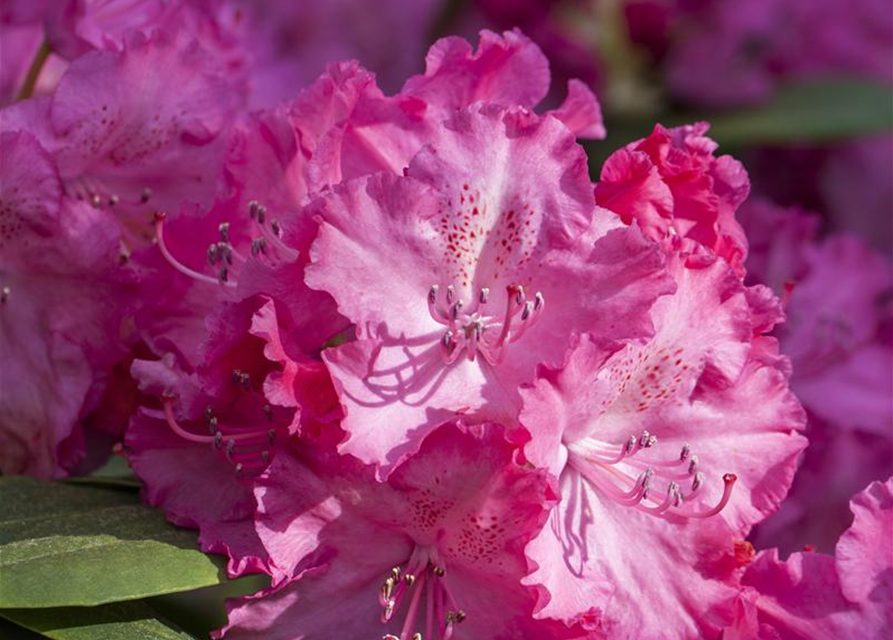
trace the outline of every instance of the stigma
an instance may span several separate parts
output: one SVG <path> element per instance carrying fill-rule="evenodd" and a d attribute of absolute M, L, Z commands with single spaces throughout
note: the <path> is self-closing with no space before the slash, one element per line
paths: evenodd
<path fill-rule="evenodd" d="M 382 607 L 382 624 L 388 624 L 398 616 L 404 616 L 400 635 L 386 634 L 382 636 L 383 640 L 451 640 L 456 627 L 466 619 L 466 613 L 459 608 L 448 584 L 446 567 L 440 560 L 436 549 L 416 546 L 405 568 L 396 565 L 386 576 L 379 590 L 379 602 Z"/>
<path fill-rule="evenodd" d="M 731 473 L 723 474 L 723 494 L 715 505 L 707 507 L 689 507 L 688 503 L 699 502 L 706 477 L 700 466 L 698 457 L 686 443 L 675 458 L 660 459 L 653 455 L 658 443 L 657 437 L 645 430 L 640 436 L 632 435 L 621 445 L 611 445 L 589 437 L 568 445 L 569 463 L 595 489 L 603 496 L 619 504 L 659 518 L 703 519 L 718 515 L 729 503 L 737 476 Z"/>
<path fill-rule="evenodd" d="M 459 299 L 452 284 L 441 291 L 440 285 L 433 285 L 428 292 L 427 300 L 429 313 L 436 322 L 446 327 L 440 341 L 441 353 L 445 364 L 451 364 L 464 356 L 470 361 L 475 361 L 479 355 L 492 366 L 501 362 L 508 345 L 519 340 L 536 323 L 545 308 L 545 298 L 539 291 L 530 299 L 522 285 L 511 285 L 506 287 L 505 305 L 502 310 L 492 308 L 491 293 L 489 287 L 482 287 L 470 301 Z"/>

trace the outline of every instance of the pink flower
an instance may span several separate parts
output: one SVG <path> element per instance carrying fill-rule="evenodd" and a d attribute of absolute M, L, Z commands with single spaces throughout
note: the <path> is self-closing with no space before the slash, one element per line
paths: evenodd
<path fill-rule="evenodd" d="M 669 130 L 657 124 L 650 137 L 632 143 L 612 154 L 604 164 L 595 192 L 597 204 L 616 212 L 627 225 L 635 219 L 648 236 L 659 241 L 666 241 L 671 235 L 681 237 L 684 242 L 703 245 L 728 262 L 742 276 L 744 272 L 743 264 L 747 254 L 747 240 L 734 214 L 748 194 L 750 185 L 746 172 L 740 163 L 729 156 L 714 157 L 717 144 L 705 135 L 709 127 L 705 122 Z"/>
<path fill-rule="evenodd" d="M 254 509 L 253 480 L 264 470 L 296 431 L 333 418 L 337 405 L 323 364 L 300 356 L 292 359 L 279 331 L 276 304 L 258 296 L 239 304 L 221 304 L 208 321 L 209 331 L 201 347 L 203 360 L 194 372 L 185 372 L 174 364 L 172 355 L 157 361 L 136 361 L 132 369 L 143 391 L 161 402 L 142 408 L 133 420 L 126 439 L 129 463 L 146 484 L 147 502 L 162 508 L 174 524 L 199 528 L 202 549 L 230 556 L 229 573 L 264 570 L 278 577 L 253 530 Z"/>
<path fill-rule="evenodd" d="M 6 128 L 24 128 L 34 133 L 50 153 L 62 179 L 66 196 L 84 200 L 95 207 L 139 217 L 156 210 L 178 210 L 182 203 L 210 204 L 221 180 L 226 130 L 240 101 L 220 63 L 185 33 L 174 36 L 161 31 L 148 38 L 134 32 L 126 41 L 122 51 L 94 51 L 75 60 L 60 81 L 52 97 L 20 103 L 2 112 Z M 131 231 L 131 240 L 139 240 L 141 232 Z"/>
<path fill-rule="evenodd" d="M 788 289 L 786 305 L 787 322 L 776 330 L 783 351 L 792 359 L 793 371 L 791 386 L 810 413 L 809 435 L 811 443 L 791 494 L 780 511 L 760 527 L 756 541 L 790 551 L 808 545 L 829 552 L 848 522 L 848 497 L 869 482 L 893 474 L 893 464 L 888 453 L 892 438 L 893 411 L 889 395 L 893 384 L 893 349 L 884 330 L 891 317 L 887 298 L 893 286 L 889 260 L 873 252 L 855 237 L 836 235 L 817 242 L 818 219 L 797 209 L 783 209 L 763 200 L 746 205 L 742 218 L 751 240 L 751 254 L 748 264 L 752 278 L 781 291 Z"/>
<path fill-rule="evenodd" d="M 363 638 L 456 638 L 531 639 L 572 637 L 566 626 L 532 620 L 533 597 L 518 582 L 525 569 L 523 546 L 541 526 L 556 496 L 546 473 L 518 466 L 513 460 L 514 448 L 506 441 L 499 425 L 464 426 L 448 424 L 429 434 L 418 452 L 399 465 L 384 484 L 375 481 L 374 470 L 351 458 L 338 456 L 330 445 L 304 441 L 277 456 L 267 473 L 257 481 L 258 512 L 257 531 L 274 563 L 294 579 L 280 588 L 243 599 L 231 606 L 226 638 L 323 639 L 338 637 Z"/>
<path fill-rule="evenodd" d="M 581 622 L 610 636 L 650 640 L 710 637 L 724 625 L 735 588 L 736 568 L 748 562 L 748 545 L 742 541 L 750 526 L 778 507 L 791 483 L 797 456 L 806 443 L 796 432 L 803 427 L 803 414 L 778 367 L 771 340 L 753 336 L 747 293 L 734 272 L 721 260 L 689 257 L 672 254 L 670 269 L 679 286 L 675 293 L 658 299 L 651 310 L 656 330 L 652 338 L 625 343 L 609 342 L 595 335 L 582 337 L 571 349 L 563 367 L 540 367 L 534 384 L 521 390 L 524 404 L 519 420 L 528 433 L 524 453 L 530 462 L 560 475 L 561 501 L 544 529 L 526 550 L 534 570 L 524 581 L 540 590 L 537 617 Z"/>
<path fill-rule="evenodd" d="M 0 471 L 5 474 L 22 473 L 47 477 L 66 474 L 82 457 L 82 434 L 77 421 L 95 406 L 103 390 L 105 370 L 125 353 L 123 317 L 133 306 L 132 280 L 119 261 L 119 235 L 116 224 L 87 205 L 63 199 L 61 182 L 47 151 L 29 133 L 4 131 L 0 137 L 0 342 L 4 363 L 0 370 Z"/>
<path fill-rule="evenodd" d="M 884 483 L 874 482 L 854 498 L 851 505 L 856 521 L 838 541 L 835 557 L 817 553 L 795 553 L 785 562 L 780 561 L 777 549 L 762 552 L 748 569 L 743 581 L 746 587 L 739 600 L 735 622 L 724 633 L 723 640 L 834 640 L 842 638 L 864 638 L 868 640 L 882 640 L 890 637 L 893 627 L 891 616 L 891 574 L 893 563 L 890 541 L 893 537 L 893 478 Z"/>
<path fill-rule="evenodd" d="M 458 113 L 412 161 L 405 178 L 383 174 L 342 184 L 309 206 L 323 220 L 306 274 L 309 286 L 332 293 L 342 313 L 356 324 L 358 341 L 323 352 L 347 413 L 343 425 L 349 435 L 341 450 L 381 466 L 385 474 L 404 456 L 413 453 L 424 434 L 458 414 L 512 423 L 518 411 L 517 385 L 531 378 L 537 362 L 560 360 L 573 333 L 589 331 L 616 338 L 642 335 L 650 330 L 646 312 L 656 296 L 668 290 L 659 250 L 635 230 L 617 226 L 608 213 L 594 207 L 583 153 L 568 130 L 553 118 L 532 119 L 530 114 L 482 106 Z"/>

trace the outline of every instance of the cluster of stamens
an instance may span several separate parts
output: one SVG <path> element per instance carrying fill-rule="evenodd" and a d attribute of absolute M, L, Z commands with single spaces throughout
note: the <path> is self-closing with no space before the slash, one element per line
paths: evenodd
<path fill-rule="evenodd" d="M 231 280 L 233 269 L 245 263 L 248 259 L 233 246 L 230 237 L 230 223 L 224 222 L 218 226 L 219 239 L 209 245 L 206 252 L 208 266 L 216 271 L 216 277 L 212 277 L 188 267 L 175 258 L 164 242 L 163 227 L 167 215 L 159 211 L 155 216 L 155 227 L 157 243 L 165 259 L 178 271 L 199 281 L 231 287 L 237 286 Z M 259 259 L 263 257 L 270 261 L 293 261 L 299 256 L 298 252 L 284 243 L 281 238 L 282 230 L 280 222 L 268 218 L 267 209 L 255 201 L 251 201 L 248 208 L 250 218 L 260 233 L 251 240 L 250 248 L 251 258 Z"/>
<path fill-rule="evenodd" d="M 487 310 L 490 304 L 490 288 L 482 287 L 469 304 L 458 298 L 452 285 L 447 286 L 442 294 L 439 285 L 433 285 L 428 292 L 428 308 L 432 318 L 447 328 L 440 341 L 442 356 L 446 364 L 452 364 L 464 354 L 469 361 L 474 361 L 479 353 L 489 364 L 496 364 L 502 360 L 506 345 L 520 339 L 533 325 L 542 314 L 546 302 L 539 291 L 529 300 L 522 285 L 506 286 L 506 304 L 503 314 L 492 314 Z"/>
<path fill-rule="evenodd" d="M 568 445 L 569 461 L 589 483 L 606 496 L 618 503 L 657 517 L 706 518 L 719 514 L 728 503 L 737 477 L 729 473 L 723 476 L 724 488 L 722 497 L 716 505 L 706 510 L 684 509 L 684 503 L 694 499 L 705 482 L 705 475 L 699 468 L 698 456 L 693 454 L 689 445 L 684 445 L 676 458 L 667 460 L 649 459 L 645 451 L 656 448 L 657 437 L 644 430 L 641 436 L 631 435 L 623 445 L 608 445 L 589 438 Z M 658 487 L 659 480 L 666 484 L 665 489 Z M 689 489 L 683 489 L 683 483 L 689 483 Z"/>
<path fill-rule="evenodd" d="M 404 573 L 400 566 L 392 569 L 380 588 L 379 601 L 382 607 L 382 623 L 389 623 L 405 602 L 409 601 L 400 635 L 385 634 L 382 640 L 451 640 L 456 626 L 465 620 L 466 614 L 458 606 L 445 580 L 446 568 L 435 559 L 436 553 L 432 551 L 425 552 L 416 547 Z M 418 616 L 424 607 L 424 632 L 416 630 L 422 627 Z"/>
<path fill-rule="evenodd" d="M 238 427 L 222 424 L 211 405 L 205 408 L 203 418 L 207 431 L 207 435 L 193 432 L 183 427 L 175 418 L 173 408 L 175 397 L 171 392 L 162 397 L 165 418 L 170 429 L 178 436 L 191 442 L 209 445 L 232 465 L 237 475 L 243 476 L 255 476 L 260 473 L 268 466 L 272 455 L 271 451 L 278 441 L 286 436 L 284 427 L 274 425 L 274 411 L 271 405 L 265 403 L 262 409 L 265 425 L 262 429 L 255 426 L 247 427 Z M 251 389 L 251 375 L 236 369 L 231 373 L 233 385 L 246 392 Z"/>
<path fill-rule="evenodd" d="M 105 189 L 97 182 L 85 176 L 80 176 L 66 181 L 65 186 L 66 194 L 79 200 L 87 202 L 96 209 L 107 207 L 113 209 L 120 205 L 145 205 L 153 198 L 152 188 L 144 187 L 136 198 L 122 198 L 117 194 Z"/>

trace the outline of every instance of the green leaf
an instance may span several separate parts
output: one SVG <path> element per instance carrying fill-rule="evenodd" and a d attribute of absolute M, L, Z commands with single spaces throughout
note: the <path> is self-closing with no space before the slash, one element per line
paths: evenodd
<path fill-rule="evenodd" d="M 817 80 L 789 85 L 780 89 L 771 101 L 760 107 L 732 112 L 701 116 L 694 119 L 706 119 L 712 123 L 710 135 L 723 145 L 759 145 L 798 142 L 827 142 L 885 131 L 893 130 L 893 90 L 890 86 L 854 78 L 838 78 Z"/>
<path fill-rule="evenodd" d="M 65 478 L 65 482 L 76 484 L 85 484 L 136 489 L 141 487 L 141 483 L 134 475 L 125 457 L 117 454 L 109 457 L 105 464 L 97 469 L 87 476 L 73 476 Z"/>
<path fill-rule="evenodd" d="M 55 640 L 194 640 L 194 637 L 181 630 L 172 623 L 162 619 L 149 604 L 139 601 L 108 604 L 96 607 L 72 607 L 41 609 L 0 609 L 1 616 L 25 628 Z"/>
<path fill-rule="evenodd" d="M 95 605 L 191 590 L 225 581 L 222 559 L 206 555 L 197 549 L 196 532 L 170 526 L 159 511 L 139 505 L 134 492 L 60 483 L 49 483 L 26 478 L 0 478 L 0 604 L 0 608 L 33 608 Z"/>

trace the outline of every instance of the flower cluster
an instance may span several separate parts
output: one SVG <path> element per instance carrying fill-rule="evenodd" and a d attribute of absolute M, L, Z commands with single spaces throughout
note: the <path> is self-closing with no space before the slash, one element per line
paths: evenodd
<path fill-rule="evenodd" d="M 0 219 L 0 471 L 57 477 L 90 466 L 90 444 L 110 432 L 145 485 L 144 497 L 177 525 L 197 528 L 202 549 L 227 556 L 229 574 L 267 573 L 271 587 L 231 603 L 225 638 L 541 639 L 548 638 L 635 639 L 882 637 L 891 629 L 888 588 L 891 558 L 873 547 L 891 536 L 892 482 L 873 484 L 853 500 L 855 522 L 839 541 L 836 555 L 757 553 L 746 538 L 786 498 L 804 446 L 805 411 L 789 388 L 790 362 L 771 333 L 786 314 L 770 287 L 746 280 L 747 237 L 735 214 L 749 192 L 748 174 L 737 160 L 719 155 L 704 123 L 655 132 L 611 154 L 594 186 L 579 138 L 604 138 L 600 104 L 584 83 L 571 79 L 557 109 L 537 108 L 550 91 L 549 61 L 521 31 L 482 32 L 476 48 L 458 36 L 438 40 L 427 53 L 424 71 L 387 94 L 358 62 L 333 62 L 316 80 L 279 102 L 263 89 L 275 54 L 246 47 L 263 14 L 225 2 L 82 2 L 9 12 L 16 24 L 39 24 L 58 62 L 57 77 L 43 77 L 35 95 L 0 110 L 2 168 Z M 785 335 L 795 357 L 825 365 L 830 355 Z M 800 386 L 810 410 L 822 416 L 821 390 L 802 374 Z M 856 326 L 845 337 L 870 343 L 877 328 Z M 822 255 L 806 258 L 815 277 L 827 263 Z M 862 351 L 837 374 L 861 368 Z"/>

